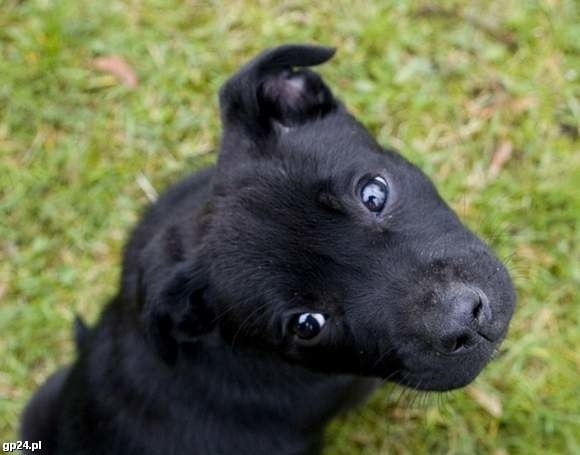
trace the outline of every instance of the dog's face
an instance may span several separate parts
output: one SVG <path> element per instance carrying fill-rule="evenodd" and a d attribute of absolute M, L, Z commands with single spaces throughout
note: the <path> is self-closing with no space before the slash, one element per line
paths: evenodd
<path fill-rule="evenodd" d="M 446 390 L 466 385 L 481 371 L 506 333 L 516 298 L 507 270 L 481 240 L 468 230 L 440 197 L 430 180 L 417 168 L 395 152 L 380 147 L 361 124 L 355 120 L 335 98 L 315 72 L 296 68 L 319 64 L 332 57 L 332 49 L 309 46 L 286 46 L 261 54 L 224 85 L 220 97 L 224 127 L 222 148 L 210 203 L 203 246 L 206 278 L 204 298 L 222 335 L 233 344 L 246 344 L 279 353 L 289 360 L 322 371 L 378 376 L 419 389 Z"/>

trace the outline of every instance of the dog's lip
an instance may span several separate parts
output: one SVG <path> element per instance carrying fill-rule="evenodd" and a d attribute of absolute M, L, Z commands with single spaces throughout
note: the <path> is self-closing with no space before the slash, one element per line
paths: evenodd
<path fill-rule="evenodd" d="M 379 374 L 382 379 L 415 389 L 424 390 L 450 390 L 462 387 L 473 381 L 481 372 L 487 363 L 491 361 L 496 351 L 492 349 L 488 352 L 483 353 L 473 350 L 463 352 L 464 356 L 460 355 L 447 355 L 438 353 L 433 358 L 433 352 L 422 359 L 425 360 L 417 365 L 417 359 L 410 359 L 406 362 L 402 362 L 399 368 Z M 458 375 L 450 379 L 444 377 L 451 371 L 457 371 Z"/>
<path fill-rule="evenodd" d="M 393 381 L 399 385 L 416 390 L 431 391 L 437 392 L 438 391 L 448 391 L 464 387 L 473 381 L 477 376 L 481 370 L 473 377 L 467 376 L 462 380 L 455 383 L 444 383 L 427 379 L 425 377 L 421 377 L 421 373 L 416 373 L 404 371 L 399 371 L 383 379 L 390 381 Z"/>
<path fill-rule="evenodd" d="M 439 350 L 435 350 L 436 355 L 438 355 L 452 358 L 455 357 L 460 357 L 471 353 L 475 350 L 479 348 L 484 341 L 485 340 L 477 340 L 476 342 L 472 343 L 468 346 L 462 346 L 452 352 L 446 352 Z"/>
<path fill-rule="evenodd" d="M 477 330 L 476 333 L 485 340 L 493 344 L 497 343 L 497 342 L 501 337 L 495 339 L 491 336 L 486 334 L 482 331 Z"/>
<path fill-rule="evenodd" d="M 472 354 L 477 351 L 492 349 L 492 350 L 496 348 L 501 341 L 502 337 L 496 340 L 494 340 L 477 332 L 477 334 L 481 336 L 481 339 L 469 346 L 461 348 L 455 351 L 451 352 L 447 352 L 441 351 L 432 346 L 431 345 L 432 353 L 436 357 L 454 358 L 458 358 Z"/>

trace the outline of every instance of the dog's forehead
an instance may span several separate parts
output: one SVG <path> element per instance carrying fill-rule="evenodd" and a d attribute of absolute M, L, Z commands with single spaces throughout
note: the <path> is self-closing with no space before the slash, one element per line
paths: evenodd
<path fill-rule="evenodd" d="M 369 154 L 380 149 L 380 147 L 367 129 L 348 113 L 340 112 L 313 121 L 295 128 L 291 128 L 282 133 L 279 138 L 279 145 L 284 151 L 301 150 L 310 152 L 311 154 L 323 156 L 328 155 L 337 159 L 364 154 Z"/>
<path fill-rule="evenodd" d="M 429 179 L 414 165 L 397 152 L 380 146 L 367 129 L 348 112 L 342 111 L 279 132 L 274 139 L 264 144 L 259 154 L 241 160 L 225 168 L 226 173 L 220 173 L 220 194 L 235 204 L 241 204 L 245 207 L 267 207 L 278 204 L 290 210 L 296 207 L 296 211 L 303 211 L 303 204 L 314 201 L 317 195 L 325 191 L 340 197 L 352 192 L 356 184 L 371 175 L 381 175 L 388 180 L 392 194 L 396 194 L 400 204 L 411 202 L 413 207 L 422 207 L 438 200 L 437 193 Z"/>
<path fill-rule="evenodd" d="M 313 183 L 332 180 L 336 178 L 342 178 L 363 172 L 371 172 L 387 165 L 389 158 L 377 144 L 367 131 L 357 126 L 342 123 L 338 125 L 334 122 L 318 121 L 307 125 L 289 129 L 281 134 L 268 152 L 265 160 L 260 160 L 255 171 L 263 176 L 271 176 L 275 179 L 279 179 L 279 183 L 290 182 L 301 184 Z"/>

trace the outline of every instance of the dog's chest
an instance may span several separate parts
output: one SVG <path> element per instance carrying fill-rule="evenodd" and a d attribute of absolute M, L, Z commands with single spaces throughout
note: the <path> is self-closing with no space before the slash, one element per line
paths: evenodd
<path fill-rule="evenodd" d="M 164 368 L 155 356 L 146 350 L 143 344 L 125 334 L 117 346 L 124 355 L 107 355 L 103 357 L 124 360 L 104 369 L 102 364 L 91 364 L 91 370 L 96 373 L 99 393 L 85 406 L 109 417 L 105 425 L 110 426 L 109 440 L 101 441 L 105 446 L 138 447 L 141 453 L 194 454 L 302 454 L 317 453 L 324 427 L 336 414 L 357 404 L 374 389 L 377 380 L 315 373 L 301 367 L 291 365 L 275 357 L 265 357 L 254 352 L 232 350 L 231 346 L 207 347 L 198 346 L 189 357 L 172 369 Z M 111 396 L 119 397 L 113 403 L 109 404 Z M 107 342 L 98 346 L 104 350 Z M 141 397 L 138 404 L 134 401 L 137 396 Z M 103 359 L 99 354 L 92 359 Z M 96 371 L 108 371 L 101 375 Z"/>
<path fill-rule="evenodd" d="M 175 412 L 175 439 L 183 438 L 183 447 L 190 447 L 195 453 L 230 454 L 301 454 L 316 453 L 322 439 L 323 429 L 330 419 L 340 412 L 357 404 L 367 396 L 376 386 L 376 380 L 355 378 L 344 376 L 319 376 L 308 373 L 290 378 L 286 374 L 274 373 L 270 377 L 260 376 L 258 370 L 253 378 L 253 384 L 248 387 L 250 377 L 239 377 L 237 382 L 217 383 L 209 386 L 205 393 L 192 397 L 197 403 Z M 190 432 L 182 424 L 187 420 Z M 189 418 L 184 419 L 185 412 Z"/>

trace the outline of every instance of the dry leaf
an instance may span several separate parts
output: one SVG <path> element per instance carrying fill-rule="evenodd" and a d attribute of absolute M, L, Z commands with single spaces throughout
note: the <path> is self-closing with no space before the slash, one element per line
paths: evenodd
<path fill-rule="evenodd" d="M 115 76 L 121 83 L 130 88 L 135 88 L 138 84 L 138 76 L 132 68 L 123 57 L 114 55 L 95 58 L 92 62 L 92 66 L 97 69 Z"/>
<path fill-rule="evenodd" d="M 493 178 L 497 176 L 507 161 L 511 158 L 513 150 L 513 144 L 509 141 L 503 141 L 497 148 L 494 153 L 488 170 L 488 177 Z"/>
<path fill-rule="evenodd" d="M 466 389 L 469 396 L 475 400 L 478 404 L 492 416 L 496 418 L 501 417 L 502 413 L 502 405 L 500 400 L 498 396 L 492 394 L 485 391 L 476 385 L 471 385 Z"/>

